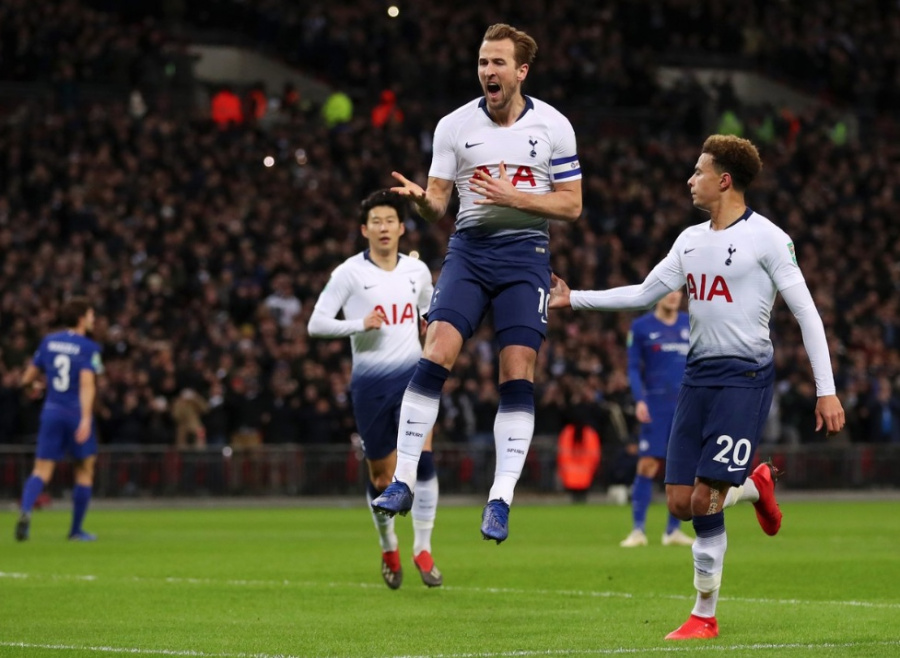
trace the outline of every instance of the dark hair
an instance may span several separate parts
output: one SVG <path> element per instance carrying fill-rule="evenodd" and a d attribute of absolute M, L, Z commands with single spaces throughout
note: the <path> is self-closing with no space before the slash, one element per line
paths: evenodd
<path fill-rule="evenodd" d="M 751 184 L 763 166 L 756 146 L 749 140 L 732 135 L 712 135 L 703 143 L 702 152 L 711 154 L 716 170 L 721 173 L 727 172 L 731 175 L 734 188 L 741 193 Z"/>
<path fill-rule="evenodd" d="M 75 327 L 92 307 L 87 297 L 81 296 L 73 296 L 63 303 L 59 312 L 59 319 L 62 326 L 69 327 Z"/>
<path fill-rule="evenodd" d="M 523 64 L 531 64 L 534 60 L 538 47 L 535 40 L 528 34 L 509 25 L 502 23 L 498 23 L 488 27 L 483 37 L 483 41 L 499 41 L 508 39 L 513 42 L 516 62 L 516 66 L 520 66 Z"/>
<path fill-rule="evenodd" d="M 388 206 L 394 208 L 401 223 L 405 220 L 407 204 L 404 198 L 400 195 L 387 189 L 381 189 L 371 194 L 362 201 L 360 205 L 360 214 L 359 216 L 361 224 L 366 224 L 369 212 L 372 208 L 380 206 Z"/>

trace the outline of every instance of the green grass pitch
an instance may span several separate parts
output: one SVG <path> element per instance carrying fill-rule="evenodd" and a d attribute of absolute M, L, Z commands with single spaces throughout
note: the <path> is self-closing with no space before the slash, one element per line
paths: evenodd
<path fill-rule="evenodd" d="M 603 505 L 540 505 L 523 502 L 512 506 L 510 539 L 501 546 L 480 540 L 480 506 L 439 507 L 433 547 L 446 584 L 437 590 L 423 587 L 411 559 L 412 532 L 410 518 L 397 518 L 406 579 L 400 591 L 389 591 L 380 580 L 380 552 L 363 497 L 355 507 L 255 509 L 123 510 L 94 509 L 85 527 L 101 536 L 94 545 L 65 542 L 69 514 L 64 503 L 35 514 L 29 542 L 13 541 L 14 514 L 8 513 L 0 542 L 0 657 L 176 656 L 230 658 L 320 657 L 415 657 L 474 658 L 550 656 L 900 656 L 900 516 L 895 502 L 800 502 L 783 504 L 785 519 L 781 533 L 773 539 L 759 531 L 751 505 L 740 505 L 725 512 L 729 543 L 718 611 L 720 638 L 711 641 L 666 643 L 662 637 L 686 619 L 693 605 L 691 549 L 660 546 L 665 508 L 655 503 L 649 514 L 650 547 L 624 550 L 617 545 L 630 529 L 629 508 Z"/>

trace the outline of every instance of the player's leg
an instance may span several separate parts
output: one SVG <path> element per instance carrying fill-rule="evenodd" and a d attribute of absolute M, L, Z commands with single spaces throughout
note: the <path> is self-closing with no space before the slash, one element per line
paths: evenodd
<path fill-rule="evenodd" d="M 98 450 L 98 445 L 95 431 L 92 426 L 91 435 L 85 443 L 79 444 L 74 439 L 74 434 L 77 422 L 65 439 L 70 443 L 68 449 L 75 459 L 74 476 L 74 485 L 72 494 L 73 504 L 72 522 L 69 534 L 69 539 L 75 541 L 96 541 L 96 535 L 84 531 L 83 522 L 91 500 L 93 487 L 96 457 Z"/>
<path fill-rule="evenodd" d="M 439 412 L 441 390 L 449 374 L 449 370 L 458 355 L 463 343 L 463 338 L 453 325 L 446 322 L 438 321 L 429 324 L 426 334 L 425 350 L 404 392 L 400 409 L 397 436 L 397 463 L 392 483 L 372 503 L 373 509 L 382 514 L 393 515 L 399 513 L 404 516 L 412 508 L 419 461 L 427 438 L 433 429 Z M 446 368 L 442 363 L 450 364 Z"/>
<path fill-rule="evenodd" d="M 25 482 L 22 495 L 20 515 L 16 525 L 15 534 L 17 540 L 22 541 L 29 538 L 31 515 L 35 504 L 47 483 L 51 480 L 56 462 L 65 457 L 66 452 L 65 443 L 66 433 L 70 431 L 71 423 L 67 423 L 65 416 L 46 411 L 41 413 L 37 441 L 35 465 L 30 477 Z"/>
<path fill-rule="evenodd" d="M 373 508 L 384 514 L 406 514 L 412 507 L 419 459 L 427 436 L 432 430 L 438 416 L 442 389 L 465 341 L 480 323 L 489 301 L 479 280 L 478 274 L 464 248 L 453 247 L 461 241 L 452 241 L 435 289 L 428 315 L 429 322 L 422 356 L 405 390 L 401 406 L 397 439 L 398 457 L 394 480 L 384 493 L 373 501 Z"/>
<path fill-rule="evenodd" d="M 646 528 L 646 520 L 647 512 L 651 502 L 653 481 L 658 471 L 659 465 L 657 458 L 646 454 L 648 442 L 643 436 L 639 443 L 640 456 L 638 462 L 632 489 L 632 531 L 619 545 L 623 547 L 635 547 L 647 545 Z"/>
<path fill-rule="evenodd" d="M 698 593 L 694 610 L 687 623 L 669 635 L 669 639 L 707 638 L 718 635 L 715 613 L 727 545 L 723 508 L 730 486 L 743 484 L 757 447 L 771 402 L 771 387 L 754 388 L 725 387 L 692 389 L 691 398 L 699 404 L 693 406 L 704 414 L 701 452 L 696 469 L 697 478 L 691 501 L 694 527 L 697 537 L 693 546 L 695 573 L 695 586 Z M 677 411 L 672 436 L 672 443 L 684 427 L 678 428 L 679 419 Z"/>
<path fill-rule="evenodd" d="M 439 488 L 432 447 L 432 434 L 428 434 L 418 465 L 417 474 L 416 493 L 411 513 L 414 532 L 413 554 L 415 563 L 424 584 L 430 587 L 440 586 L 443 581 L 441 572 L 436 566 L 433 559 L 431 541 L 439 495 Z"/>
<path fill-rule="evenodd" d="M 546 241 L 540 239 L 525 241 L 497 251 L 502 257 L 493 269 L 492 290 L 493 319 L 499 349 L 499 406 L 494 426 L 496 466 L 494 479 L 483 514 L 481 531 L 484 539 L 494 539 L 498 544 L 508 538 L 508 517 L 515 487 L 522 472 L 533 435 L 535 422 L 534 373 L 537 356 L 546 334 L 550 276 L 549 253 Z"/>
<path fill-rule="evenodd" d="M 381 560 L 380 571 L 385 582 L 392 590 L 401 587 L 403 576 L 394 517 L 378 513 L 371 507 L 372 503 L 391 483 L 396 465 L 396 449 L 397 421 L 404 383 L 401 380 L 409 375 L 398 373 L 398 383 L 382 382 L 377 392 L 367 389 L 351 391 L 354 415 L 368 469 L 369 478 L 366 489 L 367 500 L 380 545 Z M 396 390 L 391 390 L 392 386 L 396 386 Z"/>
<path fill-rule="evenodd" d="M 72 520 L 68 538 L 75 541 L 94 541 L 96 536 L 83 530 L 83 522 L 91 500 L 95 469 L 96 455 L 91 455 L 77 461 L 74 468 L 74 485 L 72 495 L 73 509 Z"/>
<path fill-rule="evenodd" d="M 400 559 L 399 544 L 395 529 L 395 519 L 391 516 L 378 513 L 371 507 L 372 501 L 379 496 L 390 483 L 396 464 L 396 451 L 392 451 L 388 456 L 380 459 L 367 459 L 369 478 L 366 495 L 374 525 L 377 532 L 382 556 L 381 570 L 384 581 L 392 589 L 398 589 L 402 583 L 402 569 Z"/>
<path fill-rule="evenodd" d="M 727 547 L 727 537 L 722 506 L 730 483 L 698 477 L 692 497 L 693 524 L 696 536 L 692 549 L 694 565 L 694 584 L 697 594 L 694 607 L 688 620 L 677 629 L 667 635 L 666 639 L 673 640 L 714 638 L 718 636 L 718 627 L 715 615 Z"/>
<path fill-rule="evenodd" d="M 714 495 L 710 486 L 711 479 L 701 480 L 697 474 L 705 462 L 707 445 L 706 418 L 714 391 L 709 388 L 682 386 L 676 406 L 667 450 L 666 467 L 666 489 L 669 512 L 682 520 L 692 520 L 697 537 L 692 548 L 697 595 L 696 604 L 689 619 L 680 627 L 665 637 L 670 640 L 711 638 L 717 636 L 718 629 L 714 614 L 727 540 L 721 506 L 725 494 L 718 489 Z M 716 505 L 710 507 L 714 498 Z"/>
<path fill-rule="evenodd" d="M 34 506 L 45 486 L 51 480 L 55 466 L 55 461 L 37 458 L 32 472 L 23 487 L 20 511 L 15 530 L 15 536 L 18 541 L 23 541 L 29 539 L 31 516 Z"/>

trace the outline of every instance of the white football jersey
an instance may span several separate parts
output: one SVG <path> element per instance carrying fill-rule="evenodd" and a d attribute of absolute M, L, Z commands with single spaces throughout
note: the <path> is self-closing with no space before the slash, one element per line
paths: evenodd
<path fill-rule="evenodd" d="M 485 198 L 469 189 L 469 180 L 477 169 L 483 169 L 493 177 L 498 179 L 500 162 L 504 161 L 510 180 L 518 190 L 542 195 L 553 190 L 553 183 L 579 180 L 582 176 L 577 154 L 575 133 L 569 121 L 558 111 L 546 103 L 526 96 L 526 108 L 514 125 L 506 127 L 497 125 L 489 116 L 484 97 L 473 100 L 441 119 L 435 130 L 432 161 L 429 176 L 455 182 L 461 204 L 456 220 L 456 230 L 478 226 L 493 233 L 527 233 L 548 236 L 548 222 L 546 218 L 511 208 L 474 204 L 475 200 Z"/>
<path fill-rule="evenodd" d="M 777 292 L 805 281 L 796 259 L 793 244 L 788 235 L 769 220 L 748 208 L 744 215 L 727 229 L 714 231 L 709 222 L 689 227 L 681 233 L 668 254 L 652 271 L 672 291 L 685 285 L 691 323 L 689 363 L 712 357 L 735 357 L 752 360 L 761 366 L 772 361 L 773 347 L 770 337 L 769 320 Z"/>
<path fill-rule="evenodd" d="M 400 254 L 397 266 L 393 271 L 383 270 L 368 258 L 368 250 L 351 257 L 335 269 L 318 299 L 309 322 L 309 332 L 312 336 L 333 338 L 350 336 L 353 364 L 351 387 L 355 389 L 367 388 L 398 376 L 409 376 L 410 369 L 415 366 L 421 356 L 420 329 L 420 317 L 427 312 L 433 290 L 432 274 L 422 261 Z M 377 307 L 384 312 L 386 320 L 379 330 L 364 331 L 364 318 Z M 343 320 L 335 319 L 341 309 L 344 316 Z"/>

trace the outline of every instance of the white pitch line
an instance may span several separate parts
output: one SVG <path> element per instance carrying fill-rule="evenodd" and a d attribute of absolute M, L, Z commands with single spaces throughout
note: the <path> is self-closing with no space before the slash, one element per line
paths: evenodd
<path fill-rule="evenodd" d="M 126 647 L 94 646 L 59 644 L 44 644 L 21 642 L 12 642 L 0 641 L 0 647 L 68 651 L 129 654 L 134 655 L 170 656 L 194 658 L 301 658 L 286 654 L 252 653 L 224 653 L 189 650 L 153 649 Z"/>
<path fill-rule="evenodd" d="M 141 583 L 160 583 L 211 586 L 256 587 L 341 588 L 368 589 L 384 589 L 381 583 L 351 583 L 279 580 L 197 578 L 191 577 L 134 577 L 127 578 L 103 578 L 104 581 L 118 581 Z M 567 590 L 450 586 L 440 587 L 442 591 L 476 592 L 492 594 L 535 596 L 533 595 L 591 598 L 686 600 L 694 601 L 696 595 L 662 594 L 647 594 L 637 595 L 625 592 L 578 590 Z M 772 604 L 796 606 L 820 605 L 895 610 L 900 610 L 900 603 L 847 600 L 822 600 L 776 599 L 745 597 L 719 597 L 720 602 Z M 68 580 L 83 582 L 97 582 L 102 578 L 94 575 L 58 574 L 33 574 L 13 572 L 0 572 L 0 579 L 25 580 L 29 579 Z"/>
<path fill-rule="evenodd" d="M 392 656 L 392 658 L 528 658 L 541 656 L 598 655 L 621 655 L 654 653 L 659 654 L 706 653 L 764 651 L 799 649 L 806 649 L 816 652 L 829 649 L 850 649 L 866 647 L 900 647 L 900 641 L 871 641 L 873 642 L 821 643 L 765 643 L 723 646 L 715 644 L 700 646 L 693 642 L 688 645 L 681 644 L 672 646 L 639 648 L 629 647 L 602 649 L 565 649 L 538 651 L 482 652 Z"/>
<path fill-rule="evenodd" d="M 602 649 L 569 649 L 499 652 L 474 652 L 420 655 L 393 656 L 388 658 L 528 658 L 542 656 L 581 655 L 627 655 L 652 653 L 663 654 L 705 653 L 774 651 L 796 649 L 818 652 L 831 649 L 856 649 L 866 647 L 900 647 L 900 641 L 871 641 L 873 642 L 819 643 L 763 643 L 725 646 L 714 644 L 699 646 L 692 642 L 690 646 L 683 645 L 639 648 L 629 647 Z M 227 653 L 190 650 L 154 649 L 127 647 L 93 646 L 62 644 L 47 644 L 0 641 L 0 647 L 30 649 L 88 652 L 154 656 L 169 656 L 189 658 L 301 658 L 290 654 L 248 653 Z"/>

